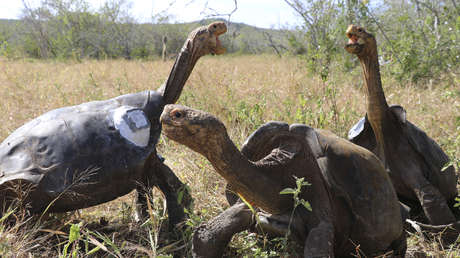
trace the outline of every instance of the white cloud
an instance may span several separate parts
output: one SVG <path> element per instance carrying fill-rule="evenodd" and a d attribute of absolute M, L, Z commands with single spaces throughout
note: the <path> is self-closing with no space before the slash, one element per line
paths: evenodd
<path fill-rule="evenodd" d="M 22 8 L 23 5 L 21 0 L 13 0 L 11 1 L 2 1 L 2 5 L 0 9 L 0 18 L 13 19 L 17 18 L 20 16 Z"/>

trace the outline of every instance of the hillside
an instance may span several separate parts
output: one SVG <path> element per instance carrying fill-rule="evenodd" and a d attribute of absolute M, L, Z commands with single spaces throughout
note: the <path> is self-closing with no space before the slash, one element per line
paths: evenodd
<path fill-rule="evenodd" d="M 189 23 L 164 24 L 112 23 L 97 21 L 87 15 L 78 15 L 72 20 L 41 22 L 31 22 L 27 20 L 10 20 L 0 19 L 0 54 L 12 57 L 21 56 L 40 58 L 56 57 L 61 58 L 101 58 L 108 57 L 112 58 L 123 57 L 128 59 L 135 58 L 154 58 L 160 56 L 162 51 L 162 37 L 167 36 L 167 51 L 170 58 L 178 52 L 189 32 L 198 26 L 208 24 L 214 20 L 207 19 Z M 289 31 L 259 28 L 242 23 L 228 23 L 228 32 L 220 38 L 226 47 L 228 53 L 253 54 L 284 52 L 287 46 L 286 36 Z M 78 22 L 79 26 L 73 25 Z"/>

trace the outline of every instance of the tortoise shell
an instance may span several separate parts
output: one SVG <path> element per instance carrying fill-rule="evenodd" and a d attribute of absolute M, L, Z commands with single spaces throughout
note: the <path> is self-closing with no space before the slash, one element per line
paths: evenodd
<path fill-rule="evenodd" d="M 145 160 L 153 153 L 161 131 L 161 126 L 158 119 L 164 105 L 160 94 L 154 91 L 147 91 L 138 93 L 123 95 L 109 100 L 89 102 L 74 106 L 65 107 L 50 111 L 28 122 L 16 130 L 0 144 L 0 190 L 8 182 L 19 180 L 29 183 L 34 187 L 30 195 L 32 211 L 37 212 L 42 211 L 52 200 L 57 199 L 49 211 L 59 212 L 82 208 L 105 202 L 116 198 L 131 191 L 141 175 Z"/>

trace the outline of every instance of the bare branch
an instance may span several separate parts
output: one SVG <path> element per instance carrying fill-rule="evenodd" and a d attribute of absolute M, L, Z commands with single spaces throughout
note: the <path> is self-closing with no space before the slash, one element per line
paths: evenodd
<path fill-rule="evenodd" d="M 294 11 L 298 13 L 304 20 L 309 26 L 312 26 L 314 22 L 313 18 L 311 16 L 307 15 L 309 14 L 305 11 L 306 9 L 299 0 L 284 0 L 290 7 L 294 9 Z"/>
<path fill-rule="evenodd" d="M 460 11 L 456 3 L 457 0 L 451 0 L 452 3 L 454 7 L 457 11 L 458 15 L 460 15 Z"/>
<path fill-rule="evenodd" d="M 273 40 L 272 35 L 265 31 L 263 31 L 263 34 L 265 38 L 269 43 L 269 46 L 273 48 L 277 55 L 281 58 L 281 54 Z"/>
<path fill-rule="evenodd" d="M 233 0 L 234 4 L 234 7 L 232 11 L 228 13 L 220 13 L 216 10 L 210 7 L 208 7 L 208 1 L 206 1 L 205 6 L 201 14 L 204 14 L 206 18 L 225 17 L 227 17 L 227 24 L 231 23 L 230 22 L 231 16 L 236 12 L 238 8 L 238 4 L 237 0 Z M 205 14 L 207 12 L 206 11 L 210 11 L 213 13 L 209 14 Z"/>
<path fill-rule="evenodd" d="M 366 11 L 371 19 L 372 19 L 382 33 L 382 34 L 384 37 L 389 43 L 393 53 L 396 58 L 401 65 L 402 63 L 397 52 L 396 52 L 393 44 L 387 36 L 380 23 L 376 18 L 367 7 L 366 10 Z"/>

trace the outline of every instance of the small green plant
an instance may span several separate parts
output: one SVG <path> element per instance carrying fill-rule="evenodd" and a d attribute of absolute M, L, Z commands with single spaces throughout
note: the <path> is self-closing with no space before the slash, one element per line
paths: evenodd
<path fill-rule="evenodd" d="M 295 209 L 300 205 L 304 206 L 307 210 L 312 211 L 312 210 L 311 206 L 309 202 L 303 199 L 299 198 L 300 193 L 301 194 L 303 186 L 310 186 L 312 185 L 308 182 L 302 177 L 303 178 L 297 178 L 295 175 L 294 177 L 296 180 L 296 187 L 295 189 L 291 188 L 286 188 L 281 191 L 280 194 L 291 194 L 293 195 L 294 203 L 294 208 L 292 213 L 294 213 Z"/>
<path fill-rule="evenodd" d="M 61 258 L 72 257 L 77 257 L 78 251 L 79 250 L 78 241 L 80 238 L 80 229 L 82 225 L 81 221 L 79 224 L 72 224 L 70 228 L 68 240 L 67 244 L 64 245 L 63 252 L 61 256 L 60 255 Z M 71 252 L 68 252 L 68 248 L 72 245 L 72 248 Z"/>
<path fill-rule="evenodd" d="M 291 225 L 292 221 L 296 208 L 300 205 L 301 205 L 309 211 L 313 211 L 309 202 L 299 197 L 299 196 L 302 192 L 302 188 L 305 186 L 311 186 L 310 182 L 305 181 L 305 178 L 297 178 L 296 176 L 292 176 L 295 178 L 296 182 L 296 188 L 294 189 L 289 187 L 284 189 L 279 193 L 282 194 L 291 194 L 293 197 L 294 202 L 294 206 L 292 211 L 290 217 L 288 228 L 288 230 L 285 236 L 282 240 L 282 249 L 286 249 L 288 244 L 287 241 L 291 233 Z"/>

